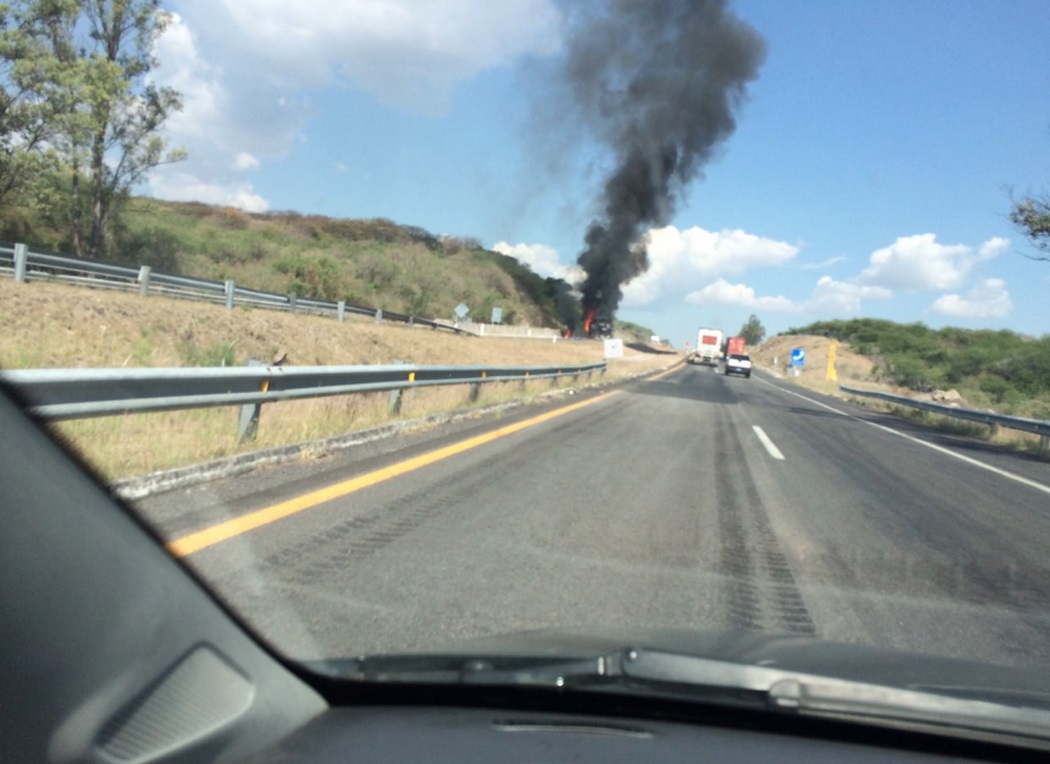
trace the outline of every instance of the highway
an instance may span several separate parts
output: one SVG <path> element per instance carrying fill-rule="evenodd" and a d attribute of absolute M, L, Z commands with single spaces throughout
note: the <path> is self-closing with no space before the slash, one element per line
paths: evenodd
<path fill-rule="evenodd" d="M 293 658 L 307 659 L 426 648 L 477 636 L 549 627 L 753 628 L 1018 665 L 1050 664 L 1050 464 L 809 393 L 759 372 L 747 380 L 687 365 L 662 376 L 483 418 L 144 500 L 138 506 L 177 553 L 273 644 Z"/>

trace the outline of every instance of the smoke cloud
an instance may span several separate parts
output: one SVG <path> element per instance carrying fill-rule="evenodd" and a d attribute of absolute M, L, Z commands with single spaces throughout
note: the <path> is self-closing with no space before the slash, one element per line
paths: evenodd
<path fill-rule="evenodd" d="M 600 216 L 589 225 L 578 262 L 587 274 L 581 288 L 584 314 L 612 316 L 622 299 L 622 286 L 649 268 L 645 242 L 639 238 L 644 229 L 669 224 L 682 189 L 699 175 L 714 151 L 735 130 L 737 113 L 746 95 L 746 84 L 755 79 L 765 56 L 765 42 L 754 30 L 727 10 L 725 0 L 607 0 L 591 4 L 571 25 L 567 41 L 566 78 L 578 122 L 613 151 L 615 166 L 604 182 Z"/>

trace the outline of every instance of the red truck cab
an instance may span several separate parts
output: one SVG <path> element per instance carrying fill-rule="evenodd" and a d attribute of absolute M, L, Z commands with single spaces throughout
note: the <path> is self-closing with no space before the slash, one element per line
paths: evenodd
<path fill-rule="evenodd" d="M 740 355 L 745 354 L 746 341 L 744 337 L 734 336 L 726 339 L 725 357 L 727 358 L 731 355 Z"/>

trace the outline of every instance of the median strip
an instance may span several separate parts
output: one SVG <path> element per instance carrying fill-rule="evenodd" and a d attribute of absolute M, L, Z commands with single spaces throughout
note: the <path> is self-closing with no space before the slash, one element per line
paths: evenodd
<path fill-rule="evenodd" d="M 174 557 L 183 557 L 237 536 L 322 504 L 351 494 L 481 446 L 572 412 L 601 402 L 621 393 L 616 390 L 533 417 L 492 431 L 326 487 L 218 524 L 173 540 L 165 547 Z"/>

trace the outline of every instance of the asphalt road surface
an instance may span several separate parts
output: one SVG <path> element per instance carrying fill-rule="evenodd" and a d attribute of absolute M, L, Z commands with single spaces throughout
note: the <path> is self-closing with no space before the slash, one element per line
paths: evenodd
<path fill-rule="evenodd" d="M 140 505 L 181 556 L 263 635 L 289 656 L 307 659 L 428 648 L 476 636 L 550 627 L 754 628 L 1013 664 L 1050 663 L 1050 464 L 810 394 L 756 372 L 749 381 L 701 367 L 681 367 L 659 379 L 630 383 L 612 394 L 589 392 L 494 419 L 469 422 L 324 458 L 152 498 Z"/>

